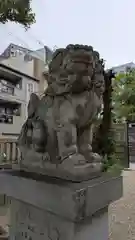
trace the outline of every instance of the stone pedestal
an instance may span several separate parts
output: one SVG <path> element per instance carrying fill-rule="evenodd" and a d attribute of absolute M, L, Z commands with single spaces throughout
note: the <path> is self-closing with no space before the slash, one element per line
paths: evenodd
<path fill-rule="evenodd" d="M 80 183 L 75 183 L 42 177 L 42 179 L 38 177 L 30 178 L 29 175 L 20 175 L 16 172 L 6 172 L 0 173 L 0 194 L 6 194 L 11 198 L 10 213 L 10 240 L 54 240 L 108 240 L 108 205 L 122 196 L 122 177 L 118 176 L 112 177 L 104 176 Z"/>

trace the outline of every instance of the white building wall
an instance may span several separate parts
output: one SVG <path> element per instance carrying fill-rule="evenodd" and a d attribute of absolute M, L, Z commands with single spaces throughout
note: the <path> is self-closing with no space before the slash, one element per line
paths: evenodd
<path fill-rule="evenodd" d="M 7 59 L 2 60 L 1 62 L 6 65 L 14 69 L 22 72 L 28 75 L 33 77 L 34 69 L 34 59 L 33 59 L 30 61 L 24 61 L 24 56 L 25 56 L 24 54 L 20 55 L 18 53 L 18 55 L 14 57 L 14 56 L 11 57 Z"/>

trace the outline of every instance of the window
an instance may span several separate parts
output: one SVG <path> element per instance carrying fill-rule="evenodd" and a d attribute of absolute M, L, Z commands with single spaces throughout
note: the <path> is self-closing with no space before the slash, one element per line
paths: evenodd
<path fill-rule="evenodd" d="M 13 95 L 14 95 L 14 86 L 11 84 L 7 82 L 9 81 L 4 80 L 0 80 L 0 92 L 7 93 Z"/>
<path fill-rule="evenodd" d="M 0 115 L 0 123 L 5 123 L 5 115 Z"/>
<path fill-rule="evenodd" d="M 22 52 L 19 48 L 17 51 L 18 55 L 22 55 L 23 54 L 23 50 Z"/>
<path fill-rule="evenodd" d="M 5 108 L 4 107 L 0 107 L 0 114 L 5 114 Z"/>
<path fill-rule="evenodd" d="M 13 95 L 14 93 L 14 89 L 10 87 L 6 86 L 2 86 L 1 88 L 1 92 L 6 93 Z"/>
<path fill-rule="evenodd" d="M 13 113 L 13 109 L 11 108 L 6 108 L 5 110 L 7 111 L 5 111 L 7 115 L 12 115 Z"/>
<path fill-rule="evenodd" d="M 13 124 L 13 116 L 6 116 L 5 118 L 5 122 L 3 123 Z"/>
<path fill-rule="evenodd" d="M 34 91 L 33 86 L 32 82 L 31 84 L 30 82 L 28 85 L 28 92 L 32 93 Z"/>
<path fill-rule="evenodd" d="M 14 57 L 16 57 L 17 53 L 16 51 L 12 50 L 11 52 L 11 56 Z"/>
<path fill-rule="evenodd" d="M 0 116 L 0 123 L 4 123 L 13 124 L 13 116 L 1 115 Z"/>
<path fill-rule="evenodd" d="M 21 105 L 16 107 L 13 109 L 13 115 L 18 116 L 22 115 L 21 114 Z"/>
<path fill-rule="evenodd" d="M 24 57 L 24 61 L 32 61 L 32 56 L 28 54 L 27 53 Z"/>
<path fill-rule="evenodd" d="M 22 89 L 22 80 L 21 80 L 16 84 L 16 88 L 21 89 Z"/>
<path fill-rule="evenodd" d="M 0 123 L 5 123 L 12 124 L 13 122 L 13 116 L 20 116 L 21 114 L 21 104 L 14 104 L 8 103 L 4 103 L 0 105 Z"/>

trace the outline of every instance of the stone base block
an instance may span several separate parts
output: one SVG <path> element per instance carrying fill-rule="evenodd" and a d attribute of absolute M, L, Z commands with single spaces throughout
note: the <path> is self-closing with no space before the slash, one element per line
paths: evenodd
<path fill-rule="evenodd" d="M 108 205 L 122 196 L 122 176 L 117 176 L 113 177 L 105 176 L 86 181 L 79 183 L 74 183 L 51 178 L 33 179 L 29 178 L 29 176 L 17 175 L 18 173 L 12 172 L 4 172 L 0 174 L 0 194 L 3 193 L 7 194 L 11 198 L 10 213 L 10 239 L 25 240 L 25 239 L 34 240 L 85 240 L 108 240 Z"/>
<path fill-rule="evenodd" d="M 31 205 L 25 203 L 14 199 L 12 199 L 11 204 L 11 219 L 10 234 L 10 239 L 25 240 L 25 239 L 32 240 L 70 240 L 108 240 L 108 216 L 107 209 L 101 212 L 96 214 L 91 218 L 85 221 L 80 223 L 76 223 L 52 214 L 43 210 L 36 208 Z"/>

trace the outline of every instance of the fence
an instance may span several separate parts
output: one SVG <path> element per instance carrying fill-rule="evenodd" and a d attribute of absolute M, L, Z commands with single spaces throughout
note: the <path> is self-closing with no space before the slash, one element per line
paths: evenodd
<path fill-rule="evenodd" d="M 128 149 L 127 132 L 127 124 L 123 123 L 124 124 L 114 124 L 112 129 L 113 129 L 115 141 L 116 143 L 116 154 L 119 158 L 124 166 L 124 167 L 128 167 L 129 163 L 128 158 Z"/>
<path fill-rule="evenodd" d="M 2 138 L 4 139 L 0 139 L 0 164 L 4 163 L 9 164 L 13 163 L 17 163 L 17 162 L 19 159 L 19 151 L 17 147 L 17 143 L 16 139 L 10 139 Z"/>
<path fill-rule="evenodd" d="M 116 145 L 116 154 L 122 161 L 125 167 L 126 166 L 127 168 L 128 160 L 128 152 L 127 135 L 127 125 L 125 124 L 113 124 L 113 129 Z M 2 138 L 4 139 L 0 139 L 0 160 L 3 159 L 6 164 L 17 163 L 19 159 L 20 155 L 19 156 L 19 151 L 17 147 L 17 143 L 16 139 L 7 139 Z"/>
<path fill-rule="evenodd" d="M 2 169 L 3 165 L 5 167 L 11 167 L 11 164 L 17 163 L 19 159 L 20 155 L 19 156 L 19 151 L 17 147 L 17 143 L 16 139 L 9 139 L 3 138 L 1 139 L 0 140 L 0 165 Z M 0 196 L 0 206 L 2 206 L 7 205 L 9 200 L 5 194 L 1 195 Z"/>

